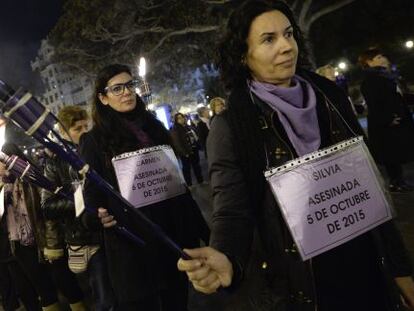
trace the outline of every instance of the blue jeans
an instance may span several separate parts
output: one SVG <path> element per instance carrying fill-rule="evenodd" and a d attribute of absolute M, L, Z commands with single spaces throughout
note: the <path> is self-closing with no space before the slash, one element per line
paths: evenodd
<path fill-rule="evenodd" d="M 109 277 L 107 266 L 106 258 L 103 250 L 101 248 L 97 253 L 92 256 L 88 263 L 89 284 L 90 284 L 95 305 L 95 311 L 110 311 L 115 310 L 115 300 L 113 291 Z"/>

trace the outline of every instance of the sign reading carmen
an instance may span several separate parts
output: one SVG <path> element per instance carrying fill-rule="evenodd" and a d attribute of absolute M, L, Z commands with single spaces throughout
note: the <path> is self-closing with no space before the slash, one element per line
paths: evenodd
<path fill-rule="evenodd" d="M 358 137 L 331 147 L 299 158 L 280 167 L 269 170 L 265 175 L 279 204 L 303 260 L 306 260 L 344 243 L 366 232 L 384 222 L 392 218 L 391 206 L 381 187 L 380 177 L 373 161 L 361 137 Z"/>
<path fill-rule="evenodd" d="M 162 201 L 182 194 L 186 191 L 185 183 L 179 168 L 178 162 L 172 149 L 168 146 L 157 146 L 152 148 L 143 149 L 133 152 L 120 155 L 112 159 L 113 164 L 117 178 L 120 191 L 122 195 L 132 204 L 137 208 Z"/>

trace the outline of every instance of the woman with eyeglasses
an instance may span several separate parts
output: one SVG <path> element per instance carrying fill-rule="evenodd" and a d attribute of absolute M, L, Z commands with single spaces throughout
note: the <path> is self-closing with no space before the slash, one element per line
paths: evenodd
<path fill-rule="evenodd" d="M 139 232 L 140 237 L 147 243 L 141 248 L 110 228 L 117 222 L 106 210 L 119 204 L 108 197 L 93 184 L 86 183 L 84 193 L 86 204 L 97 209 L 100 222 L 96 219 L 89 219 L 84 215 L 84 222 L 90 226 L 104 226 L 104 236 L 109 273 L 117 301 L 117 309 L 125 311 L 132 310 L 156 311 L 161 310 L 187 310 L 187 282 L 185 276 L 176 270 L 176 259 L 173 253 L 157 242 L 140 227 L 139 221 L 132 215 L 126 221 Z M 99 73 L 95 83 L 95 95 L 92 110 L 94 125 L 91 131 L 82 136 L 80 142 L 80 153 L 84 160 L 105 179 L 115 187 L 119 187 L 114 168 L 111 162 L 112 158 L 123 153 L 160 145 L 171 145 L 169 133 L 163 126 L 146 108 L 144 103 L 135 91 L 138 85 L 127 66 L 115 64 L 103 68 Z M 208 228 L 195 202 L 187 190 L 185 193 L 160 202 L 143 206 L 140 210 L 167 233 L 175 241 L 181 246 L 198 245 L 200 237 L 208 241 Z"/>

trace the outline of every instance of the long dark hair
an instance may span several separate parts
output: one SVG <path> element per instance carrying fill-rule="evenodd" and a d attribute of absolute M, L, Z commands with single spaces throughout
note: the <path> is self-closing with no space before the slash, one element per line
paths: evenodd
<path fill-rule="evenodd" d="M 113 64 L 107 66 L 100 70 L 95 81 L 95 89 L 92 110 L 92 118 L 94 122 L 94 129 L 99 131 L 99 138 L 102 147 L 111 154 L 127 151 L 129 149 L 136 147 L 136 139 L 132 132 L 127 127 L 121 117 L 122 113 L 117 112 L 108 105 L 103 105 L 99 98 L 99 94 L 105 94 L 105 89 L 109 80 L 115 76 L 122 73 L 127 73 L 132 76 L 131 69 L 127 66 L 119 64 Z M 162 125 L 151 113 L 146 110 L 145 104 L 140 97 L 136 93 L 136 106 L 134 110 L 125 114 L 131 120 L 137 121 L 145 132 L 148 134 L 155 144 L 170 144 L 170 139 L 168 131 Z"/>
<path fill-rule="evenodd" d="M 184 114 L 180 113 L 176 113 L 174 116 L 174 126 L 182 126 L 177 120 L 179 116 L 183 117 L 186 121 L 186 116 L 185 118 Z"/>
<path fill-rule="evenodd" d="M 301 31 L 296 21 L 293 13 L 287 4 L 282 1 L 260 0 L 248 0 L 238 7 L 231 15 L 228 22 L 226 31 L 218 46 L 216 58 L 216 64 L 220 71 L 221 77 L 227 89 L 231 89 L 235 86 L 240 84 L 251 78 L 251 74 L 249 69 L 246 64 L 242 61 L 246 55 L 248 48 L 246 40 L 248 36 L 251 24 L 256 17 L 267 12 L 277 10 L 284 14 L 287 17 L 293 28 L 294 37 L 298 45 L 299 54 L 298 57 L 298 67 L 308 67 L 309 63 L 307 56 L 305 40 Z"/>

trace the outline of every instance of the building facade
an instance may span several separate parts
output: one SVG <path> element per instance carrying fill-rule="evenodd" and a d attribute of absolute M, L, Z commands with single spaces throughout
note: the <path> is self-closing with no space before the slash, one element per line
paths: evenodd
<path fill-rule="evenodd" d="M 80 105 L 88 108 L 93 95 L 93 83 L 89 78 L 79 75 L 75 75 L 68 70 L 65 65 L 53 62 L 52 58 L 54 51 L 53 47 L 48 43 L 47 39 L 42 40 L 36 59 L 31 63 L 32 70 L 39 73 L 45 88 L 43 95 L 38 98 L 55 116 L 61 107 L 65 105 Z"/>

